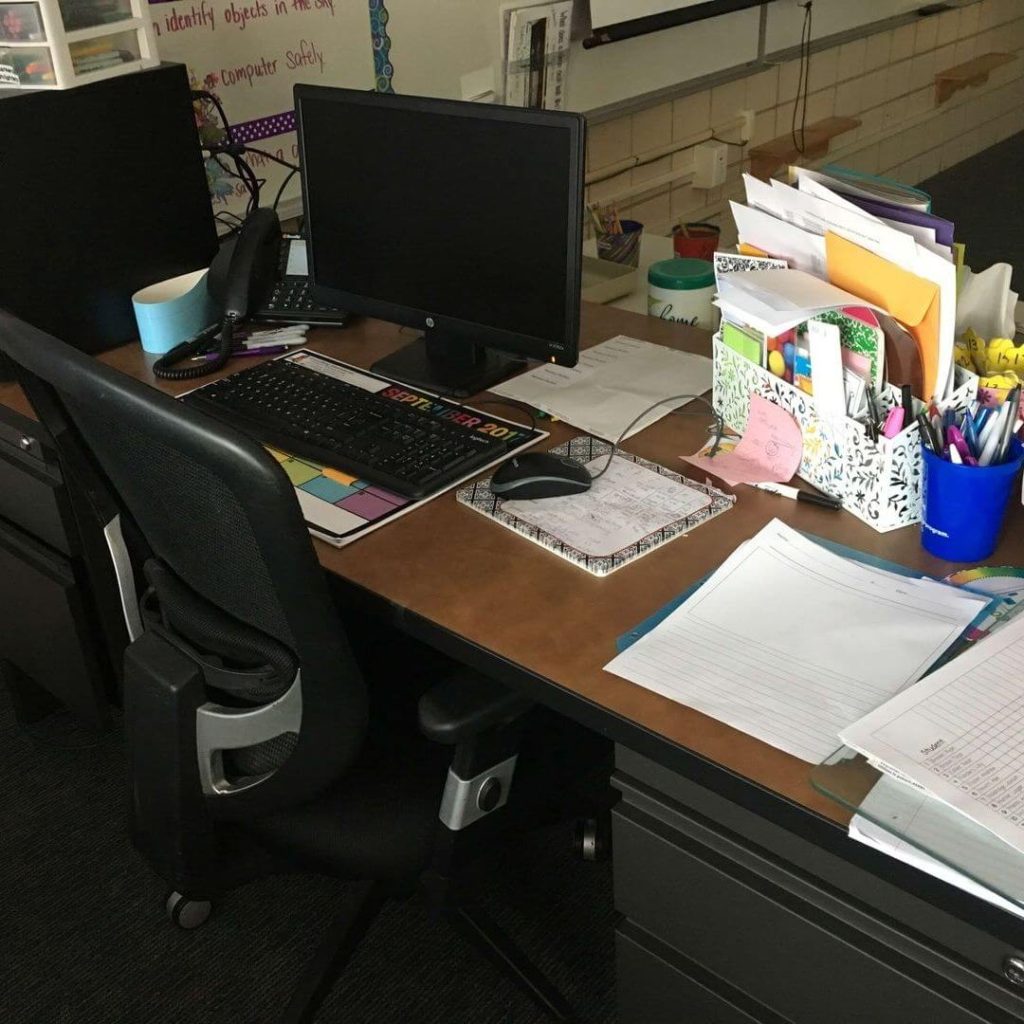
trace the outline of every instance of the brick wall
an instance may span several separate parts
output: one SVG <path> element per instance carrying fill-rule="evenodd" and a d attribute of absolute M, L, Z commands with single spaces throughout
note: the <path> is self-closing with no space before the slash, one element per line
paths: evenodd
<path fill-rule="evenodd" d="M 833 138 L 829 155 L 809 165 L 833 162 L 915 184 L 1024 129 L 1024 0 L 979 0 L 969 5 L 813 53 L 810 64 L 807 125 L 834 114 L 860 118 L 861 127 Z M 588 174 L 731 121 L 745 109 L 757 111 L 752 146 L 790 132 L 797 89 L 798 60 L 767 64 L 742 78 L 591 126 L 588 135 Z M 711 220 L 721 225 L 724 245 L 736 240 L 727 200 L 744 198 L 740 172 L 749 168 L 744 149 L 730 146 L 727 183 L 712 190 L 700 190 L 685 181 L 661 185 L 628 197 L 619 203 L 620 215 L 644 222 L 646 230 L 665 235 L 679 221 Z M 1013 53 L 1016 59 L 994 70 L 985 84 L 962 89 L 939 107 L 935 98 L 935 74 L 990 52 Z M 692 163 L 692 151 L 685 150 L 587 186 L 588 201 L 602 201 Z M 735 128 L 721 137 L 738 138 Z"/>

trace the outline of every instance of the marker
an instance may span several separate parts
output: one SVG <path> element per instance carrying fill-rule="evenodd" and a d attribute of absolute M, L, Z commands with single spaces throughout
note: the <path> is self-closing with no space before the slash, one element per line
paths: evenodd
<path fill-rule="evenodd" d="M 895 437 L 901 432 L 904 422 L 905 412 L 902 407 L 894 407 L 887 413 L 882 432 L 883 436 L 890 439 Z"/>
<path fill-rule="evenodd" d="M 833 510 L 839 510 L 843 507 L 840 500 L 831 496 L 815 494 L 792 486 L 778 483 L 755 483 L 750 486 L 767 492 L 801 502 L 813 504 Z"/>
<path fill-rule="evenodd" d="M 927 415 L 923 411 L 916 416 L 922 442 L 931 452 L 939 454 L 939 446 L 932 427 Z"/>
<path fill-rule="evenodd" d="M 910 384 L 903 384 L 901 388 L 901 403 L 904 415 L 903 422 L 908 425 L 914 419 L 912 390 Z"/>
<path fill-rule="evenodd" d="M 947 430 L 947 438 L 949 446 L 950 461 L 959 464 L 972 465 L 976 466 L 978 463 L 959 428 L 952 426 Z"/>

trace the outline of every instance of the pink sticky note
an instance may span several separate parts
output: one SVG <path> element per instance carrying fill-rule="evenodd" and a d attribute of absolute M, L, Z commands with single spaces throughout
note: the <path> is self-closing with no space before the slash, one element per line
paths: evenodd
<path fill-rule="evenodd" d="M 802 454 L 802 437 L 799 425 L 789 413 L 757 394 L 752 394 L 747 426 L 743 437 L 732 451 L 719 453 L 712 457 L 697 453 L 682 458 L 695 466 L 718 477 L 728 484 L 789 481 L 800 465 Z"/>

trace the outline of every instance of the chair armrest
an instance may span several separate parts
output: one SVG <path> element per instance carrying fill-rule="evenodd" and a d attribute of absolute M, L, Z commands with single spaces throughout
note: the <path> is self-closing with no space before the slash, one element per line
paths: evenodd
<path fill-rule="evenodd" d="M 420 698 L 418 711 L 420 728 L 424 735 L 433 742 L 448 745 L 462 744 L 487 730 L 507 725 L 523 715 L 533 707 L 533 702 L 491 680 L 466 670 L 449 677 L 434 686 Z"/>

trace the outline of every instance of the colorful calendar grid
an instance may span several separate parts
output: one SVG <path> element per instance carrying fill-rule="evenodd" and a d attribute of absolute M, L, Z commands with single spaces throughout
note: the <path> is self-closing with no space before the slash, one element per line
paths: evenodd
<path fill-rule="evenodd" d="M 377 524 L 410 504 L 411 499 L 354 477 L 339 470 L 327 467 L 268 448 L 273 457 L 279 462 L 295 488 L 307 522 L 316 529 L 338 538 Z"/>

